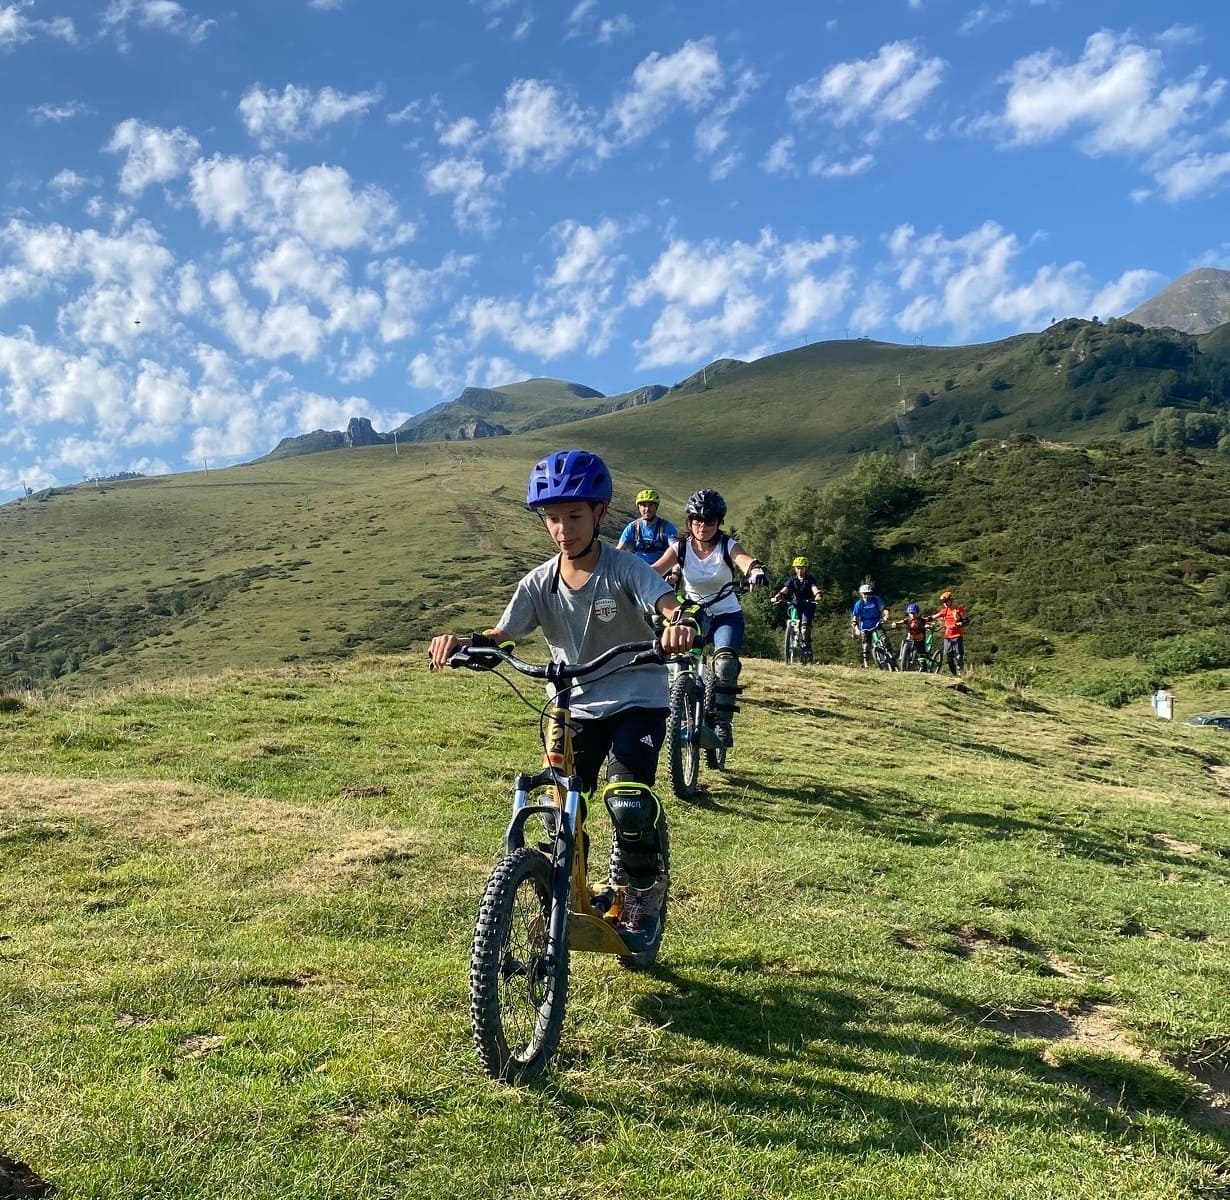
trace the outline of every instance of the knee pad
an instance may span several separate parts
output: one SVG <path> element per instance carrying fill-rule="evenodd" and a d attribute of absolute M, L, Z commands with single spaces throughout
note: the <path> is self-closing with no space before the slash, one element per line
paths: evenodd
<path fill-rule="evenodd" d="M 742 689 L 737 683 L 742 667 L 741 662 L 733 650 L 722 648 L 715 652 L 713 663 L 714 696 L 713 700 L 714 716 L 716 720 L 729 721 L 733 713 L 739 711 L 736 699 Z"/>
<path fill-rule="evenodd" d="M 713 670 L 716 681 L 721 684 L 736 686 L 742 667 L 742 663 L 735 652 L 727 648 L 720 648 L 715 652 L 713 660 Z"/>
<path fill-rule="evenodd" d="M 648 785 L 629 779 L 616 778 L 609 781 L 603 789 L 602 798 L 609 812 L 618 837 L 622 841 L 635 842 L 654 834 L 659 820 L 660 804 L 653 790 Z"/>

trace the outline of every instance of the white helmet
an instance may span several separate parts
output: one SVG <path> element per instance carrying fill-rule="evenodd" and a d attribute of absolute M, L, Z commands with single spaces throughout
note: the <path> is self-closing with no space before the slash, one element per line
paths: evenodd
<path fill-rule="evenodd" d="M 873 586 L 869 583 L 863 583 L 859 588 L 860 595 L 870 595 L 873 591 Z"/>

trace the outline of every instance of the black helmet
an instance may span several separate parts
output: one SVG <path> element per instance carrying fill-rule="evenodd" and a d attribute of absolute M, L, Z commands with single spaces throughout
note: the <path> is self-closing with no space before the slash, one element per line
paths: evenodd
<path fill-rule="evenodd" d="M 691 495 L 686 504 L 685 516 L 690 520 L 693 518 L 708 519 L 716 518 L 720 524 L 727 514 L 727 505 L 722 496 L 714 490 L 705 488 L 697 491 Z"/>

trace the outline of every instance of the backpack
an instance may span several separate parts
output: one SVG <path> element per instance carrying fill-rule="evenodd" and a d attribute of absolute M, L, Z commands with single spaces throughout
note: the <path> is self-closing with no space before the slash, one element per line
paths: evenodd
<path fill-rule="evenodd" d="M 665 523 L 662 517 L 656 517 L 655 522 L 655 531 L 652 538 L 646 538 L 645 533 L 645 521 L 639 517 L 635 523 L 635 536 L 632 549 L 638 553 L 656 552 L 660 555 L 667 549 L 668 543 L 665 533 Z"/>
<path fill-rule="evenodd" d="M 725 564 L 731 571 L 733 576 L 735 569 L 729 550 L 729 545 L 732 539 L 725 532 L 720 532 L 721 546 L 722 553 Z M 674 544 L 680 570 L 684 567 L 688 539 L 682 536 Z"/>

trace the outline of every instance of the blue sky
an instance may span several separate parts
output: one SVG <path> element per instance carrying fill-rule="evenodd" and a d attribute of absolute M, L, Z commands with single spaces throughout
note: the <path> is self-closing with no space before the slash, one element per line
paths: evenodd
<path fill-rule="evenodd" d="M 545 374 L 612 392 L 679 380 L 720 355 L 749 359 L 819 339 L 862 336 L 945 345 L 990 340 L 1071 315 L 1118 315 L 1195 265 L 1230 266 L 1230 9 L 1208 0 L 1092 6 L 1084 0 L 677 0 L 651 6 L 629 0 L 456 0 L 428 5 L 395 0 L 266 0 L 224 7 L 194 0 L 0 0 L 0 412 L 0 501 L 34 488 L 127 470 L 157 473 L 246 461 L 282 438 L 367 415 L 381 431 L 470 385 L 491 386 Z"/>

